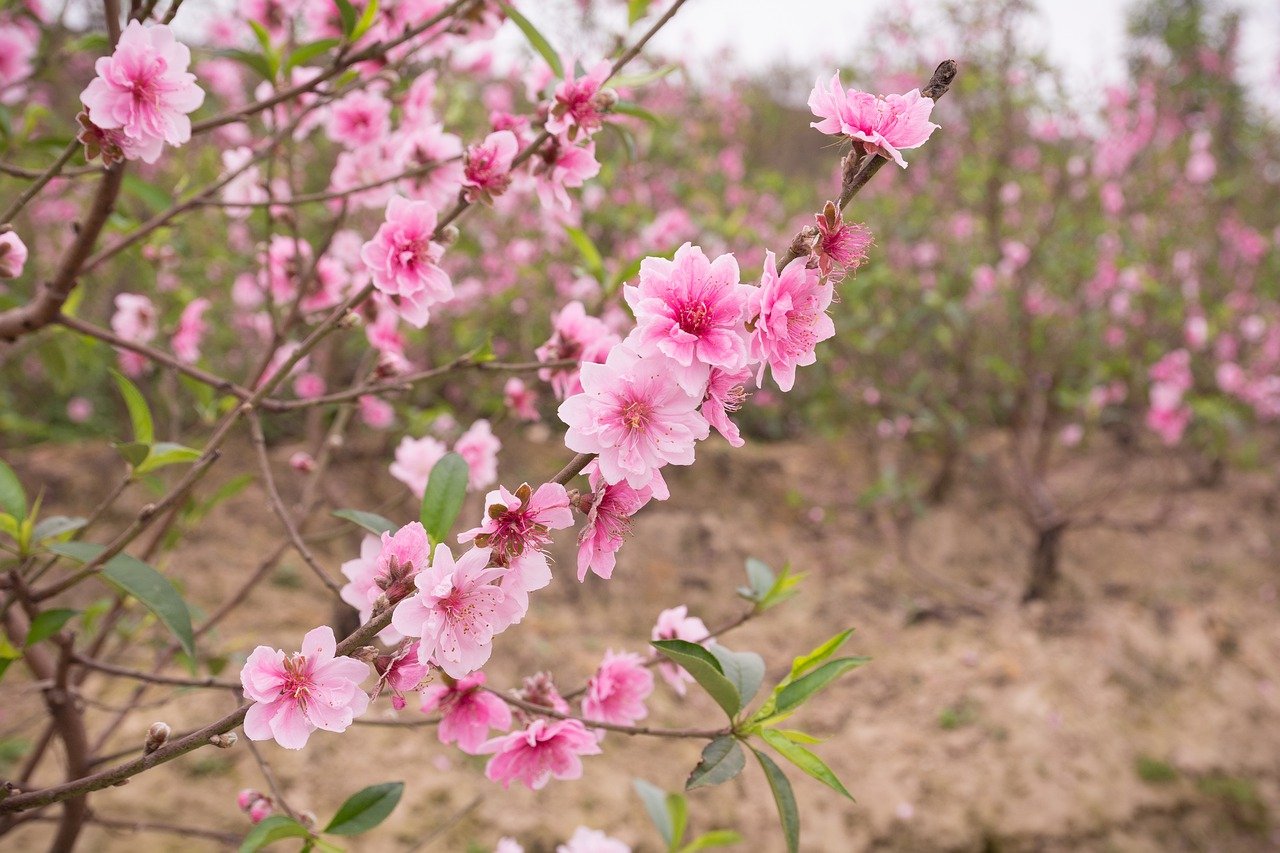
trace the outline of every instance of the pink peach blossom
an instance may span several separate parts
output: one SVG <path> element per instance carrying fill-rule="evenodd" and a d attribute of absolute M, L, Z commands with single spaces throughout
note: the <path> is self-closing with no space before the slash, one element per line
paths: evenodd
<path fill-rule="evenodd" d="M 806 258 L 796 258 L 778 275 L 774 253 L 766 252 L 765 267 L 760 287 L 752 291 L 747 314 L 755 325 L 750 340 L 750 357 L 759 364 L 756 384 L 761 383 L 767 366 L 781 391 L 790 391 L 794 384 L 796 367 L 816 363 L 816 344 L 835 336 L 834 324 L 826 312 L 833 299 L 833 288 L 830 283 L 821 281 L 817 270 L 807 266 Z"/>
<path fill-rule="evenodd" d="M 489 567 L 490 549 L 473 548 L 456 561 L 447 545 L 440 544 L 436 548 L 430 568 L 421 570 L 415 577 L 416 594 L 400 602 L 393 613 L 392 625 L 405 636 L 422 638 L 418 648 L 419 660 L 425 664 L 433 663 L 453 678 L 460 678 L 482 667 L 492 654 L 492 638 L 508 627 L 520 614 L 517 602 L 493 582 L 504 574 L 505 569 Z"/>
<path fill-rule="evenodd" d="M 553 778 L 564 780 L 579 779 L 582 774 L 581 756 L 599 754 L 601 750 L 595 736 L 578 720 L 550 720 L 539 718 L 531 722 L 527 728 L 486 741 L 477 751 L 482 754 L 493 754 L 486 767 L 486 777 L 508 788 L 513 781 L 519 781 L 531 790 L 540 790 Z"/>
<path fill-rule="evenodd" d="M 146 162 L 154 162 L 159 153 L 158 142 L 178 146 L 190 140 L 192 126 L 188 115 L 203 103 L 205 94 L 188 71 L 190 52 L 186 46 L 176 41 L 171 30 L 165 24 L 146 27 L 132 19 L 120 37 L 112 56 L 98 59 L 95 66 L 97 74 L 80 96 L 92 123 L 105 131 L 120 130 L 125 137 L 142 147 L 138 156 Z"/>
<path fill-rule="evenodd" d="M 583 582 L 589 570 L 604 579 L 610 579 L 616 564 L 616 553 L 621 547 L 630 531 L 630 518 L 652 499 L 664 500 L 670 495 L 660 473 L 656 473 L 652 482 L 644 488 L 634 489 L 625 481 L 610 485 L 606 482 L 593 462 L 587 471 L 591 493 L 586 522 L 579 535 L 578 566 L 578 580 Z"/>
<path fill-rule="evenodd" d="M 424 328 L 429 318 L 429 309 L 432 304 L 447 301 L 453 297 L 453 289 L 449 277 L 439 265 L 445 247 L 434 240 L 437 218 L 435 208 L 424 202 L 414 202 L 397 195 L 388 202 L 385 222 L 379 228 L 374 238 L 362 246 L 361 257 L 371 273 L 374 285 L 391 299 L 398 313 L 414 327 Z"/>
<path fill-rule="evenodd" d="M 899 151 L 915 148 L 923 144 L 939 126 L 928 121 L 934 105 L 934 100 L 922 96 L 918 89 L 899 95 L 880 97 L 852 89 L 844 90 L 837 72 L 826 85 L 819 78 L 809 98 L 809 107 L 820 120 L 810 125 L 823 133 L 847 136 L 860 143 L 868 153 L 877 153 L 892 160 L 904 169 L 907 165 Z"/>
<path fill-rule="evenodd" d="M 706 640 L 710 633 L 701 618 L 689 616 L 687 606 L 681 605 L 661 612 L 652 630 L 651 636 L 652 640 L 677 639 L 700 643 Z M 682 668 L 672 662 L 661 662 L 658 667 L 659 673 L 680 696 L 686 695 L 687 684 L 694 682 L 692 676 Z"/>
<path fill-rule="evenodd" d="M 540 362 L 575 360 L 585 363 L 603 362 L 611 349 L 622 340 L 600 319 L 586 314 L 585 308 L 580 301 L 572 301 L 553 317 L 553 332 L 551 337 L 534 351 Z M 542 368 L 538 374 L 539 379 L 550 382 L 557 398 L 564 399 L 581 391 L 579 367 Z"/>
<path fill-rule="evenodd" d="M 554 134 L 572 140 L 580 136 L 590 137 L 603 126 L 605 102 L 601 95 L 601 87 L 610 74 L 611 66 L 607 60 L 598 61 L 583 77 L 573 77 L 574 61 L 572 57 L 562 57 L 562 65 L 567 76 L 556 88 L 545 125 L 547 130 Z"/>
<path fill-rule="evenodd" d="M 745 367 L 735 371 L 731 371 L 715 368 L 711 370 L 704 401 L 699 411 L 712 427 L 716 429 L 733 447 L 740 447 L 745 444 L 737 425 L 729 418 L 729 414 L 738 410 L 747 397 L 746 384 L 751 380 L 751 370 Z"/>
<path fill-rule="evenodd" d="M 359 685 L 369 674 L 369 665 L 346 656 L 336 656 L 336 641 L 331 627 L 322 626 L 309 631 L 304 638 L 301 650 L 286 657 L 284 652 L 261 644 L 251 653 L 240 674 L 244 695 L 254 703 L 249 709 L 243 724 L 245 735 L 255 741 L 274 739 L 281 747 L 300 750 L 317 728 L 340 733 L 367 709 L 369 699 Z"/>
<path fill-rule="evenodd" d="M 476 755 L 488 736 L 489 730 L 509 731 L 512 724 L 512 716 L 506 701 L 484 689 L 486 678 L 484 672 L 475 672 L 449 684 L 431 685 L 422 690 L 422 713 L 438 713 L 442 716 L 436 733 L 441 743 L 455 743 L 465 753 Z"/>
<path fill-rule="evenodd" d="M 738 266 L 732 255 L 721 255 L 711 262 L 699 247 L 684 243 L 676 252 L 673 260 L 652 257 L 644 259 L 641 265 L 638 285 L 624 287 L 624 298 L 636 316 L 636 326 L 625 342 L 641 356 L 666 355 L 678 365 L 672 374 L 684 390 L 692 395 L 702 393 L 711 367 L 735 370 L 745 366 L 747 355 L 744 315 L 752 288 L 740 283 Z"/>
<path fill-rule="evenodd" d="M 523 484 L 513 493 L 502 487 L 486 494 L 484 516 L 480 526 L 458 534 L 459 543 L 475 542 L 476 546 L 492 549 L 494 561 L 502 564 L 529 551 L 540 551 L 551 542 L 550 531 L 572 527 L 574 520 L 565 486 L 555 483 L 544 483 L 535 491 L 527 484 Z"/>
<path fill-rule="evenodd" d="M 529 422 L 536 422 L 542 419 L 536 407 L 538 395 L 536 391 L 530 388 L 519 377 L 510 377 L 504 385 L 504 403 L 509 411 L 518 419 Z"/>
<path fill-rule="evenodd" d="M 395 454 L 395 460 L 389 469 L 392 476 L 407 486 L 415 496 L 421 499 L 425 492 L 431 471 L 435 465 L 448 451 L 446 445 L 428 435 L 416 440 L 406 435 L 398 445 Z"/>
<path fill-rule="evenodd" d="M 0 279 L 13 279 L 21 275 L 25 266 L 28 256 L 28 248 L 15 231 L 7 231 L 0 234 Z"/>
<path fill-rule="evenodd" d="M 473 490 L 486 488 L 497 480 L 497 455 L 501 448 L 501 441 L 493 435 L 489 421 L 482 419 L 477 421 L 454 443 L 454 449 L 467 463 L 469 470 L 468 487 Z"/>
<path fill-rule="evenodd" d="M 675 381 L 680 365 L 666 355 L 652 355 L 644 359 L 625 346 L 616 346 L 603 364 L 583 364 L 581 377 L 583 392 L 567 399 L 559 408 L 559 418 L 569 426 L 565 439 L 566 446 L 578 452 L 598 454 L 599 469 L 606 482 L 613 484 L 625 481 L 634 489 L 642 489 L 650 484 L 658 470 L 666 464 L 689 465 L 694 461 L 694 443 L 708 436 L 709 424 L 698 411 L 702 403 L 702 393 L 690 394 Z"/>
<path fill-rule="evenodd" d="M 379 141 L 389 132 L 391 105 L 380 93 L 357 90 L 332 103 L 329 109 L 326 131 L 329 139 L 353 150 Z"/>
<path fill-rule="evenodd" d="M 632 653 L 616 653 L 609 649 L 596 672 L 588 681 L 587 690 L 582 701 L 583 719 L 619 725 L 631 725 L 647 716 L 648 711 L 644 703 L 655 687 L 653 676 L 639 655 Z"/>
<path fill-rule="evenodd" d="M 464 174 L 462 183 L 468 200 L 491 202 L 493 198 L 502 194 L 510 187 L 512 163 L 519 149 L 519 142 L 511 131 L 503 130 L 490 133 L 483 142 L 470 146 L 464 156 Z"/>

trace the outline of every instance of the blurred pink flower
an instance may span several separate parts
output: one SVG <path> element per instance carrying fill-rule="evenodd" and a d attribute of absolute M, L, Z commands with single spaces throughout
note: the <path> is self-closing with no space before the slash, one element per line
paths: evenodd
<path fill-rule="evenodd" d="M 612 348 L 620 342 L 620 338 L 600 319 L 586 314 L 583 304 L 577 300 L 569 303 L 552 318 L 553 335 L 535 351 L 539 362 L 574 360 L 582 362 L 603 362 Z M 563 399 L 581 391 L 579 368 L 575 366 L 540 369 L 538 375 L 539 379 L 550 382 L 557 398 Z"/>
<path fill-rule="evenodd" d="M 645 701 L 654 689 L 654 677 L 639 655 L 632 653 L 616 653 L 609 649 L 596 672 L 588 682 L 587 689 L 582 701 L 583 719 L 619 725 L 631 725 L 647 716 Z"/>
<path fill-rule="evenodd" d="M 602 831 L 579 826 L 567 842 L 557 846 L 556 853 L 631 853 L 631 848 L 627 844 L 607 835 Z"/>
<path fill-rule="evenodd" d="M 561 60 L 567 76 L 556 88 L 545 125 L 549 132 L 573 140 L 580 136 L 591 136 L 603 126 L 604 118 L 601 87 L 609 75 L 611 64 L 606 60 L 599 61 L 582 77 L 573 78 L 574 58 L 565 55 Z"/>
<path fill-rule="evenodd" d="M 281 747 L 301 750 L 315 729 L 342 732 L 367 709 L 369 699 L 359 685 L 369 674 L 369 665 L 346 656 L 336 656 L 336 641 L 331 627 L 322 626 L 309 631 L 303 639 L 301 650 L 286 657 L 284 652 L 261 644 L 251 653 L 240 674 L 245 696 L 254 703 L 249 709 L 243 724 L 245 735 L 255 741 L 274 739 Z"/>
<path fill-rule="evenodd" d="M 536 422 L 542 419 L 536 407 L 538 395 L 536 391 L 527 387 L 523 380 L 517 377 L 510 377 L 504 385 L 504 402 L 509 411 L 518 419 L 530 422 Z"/>
<path fill-rule="evenodd" d="M 25 266 L 28 256 L 28 248 L 15 231 L 7 231 L 0 234 L 0 279 L 13 279 L 21 275 Z"/>
<path fill-rule="evenodd" d="M 630 530 L 630 518 L 653 498 L 664 500 L 670 495 L 659 471 L 645 488 L 634 489 L 624 481 L 611 485 L 606 483 L 594 462 L 586 471 L 592 493 L 585 523 L 579 535 L 578 566 L 578 580 L 583 581 L 589 571 L 609 580 L 616 565 L 616 555 Z"/>
<path fill-rule="evenodd" d="M 420 500 L 425 492 L 432 467 L 448 452 L 446 445 L 428 435 L 416 440 L 406 435 L 398 445 L 395 454 L 395 460 L 389 469 L 392 476 L 405 484 Z"/>
<path fill-rule="evenodd" d="M 512 162 L 519 149 L 519 142 L 511 131 L 502 130 L 490 133 L 483 142 L 470 146 L 465 153 L 463 184 L 468 199 L 472 201 L 489 201 L 505 192 L 511 183 Z"/>
<path fill-rule="evenodd" d="M 651 633 L 652 640 L 677 639 L 700 643 L 706 640 L 710 633 L 701 618 L 689 616 L 687 606 L 681 605 L 674 608 L 664 610 L 660 613 Z M 659 673 L 670 686 L 681 696 L 685 695 L 688 683 L 693 683 L 693 678 L 684 669 L 669 661 L 664 661 L 658 665 Z"/>
<path fill-rule="evenodd" d="M 469 470 L 469 478 L 468 487 L 473 490 L 486 488 L 497 480 L 497 455 L 501 448 L 501 441 L 493 435 L 489 421 L 485 419 L 476 421 L 454 444 L 454 451 L 461 455 L 467 463 Z"/>
<path fill-rule="evenodd" d="M 382 140 L 390 129 L 391 104 L 380 93 L 357 90 L 336 101 L 330 106 L 326 126 L 326 133 L 329 139 L 349 149 L 359 148 Z"/>
<path fill-rule="evenodd" d="M 397 195 L 388 202 L 385 221 L 379 228 L 373 239 L 362 246 L 361 257 L 371 273 L 374 285 L 382 292 L 388 295 L 400 316 L 416 328 L 424 328 L 428 321 L 430 304 L 451 300 L 454 292 L 449 277 L 439 265 L 445 247 L 434 240 L 437 218 L 436 209 L 424 202 L 414 202 Z"/>

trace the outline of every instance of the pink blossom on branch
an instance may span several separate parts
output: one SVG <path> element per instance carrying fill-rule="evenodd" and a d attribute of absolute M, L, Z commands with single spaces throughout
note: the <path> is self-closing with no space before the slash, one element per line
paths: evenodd
<path fill-rule="evenodd" d="M 367 709 L 369 699 L 359 685 L 369 674 L 369 665 L 346 656 L 336 656 L 336 642 L 332 628 L 322 626 L 307 632 L 301 650 L 288 656 L 282 651 L 260 645 L 251 653 L 240 674 L 245 696 L 254 703 L 248 711 L 243 725 L 246 736 L 255 741 L 274 739 L 281 747 L 300 750 L 317 728 L 340 733 Z"/>
<path fill-rule="evenodd" d="M 464 156 L 464 174 L 463 181 L 464 191 L 468 200 L 488 202 L 505 192 L 510 185 L 512 162 L 519 149 L 519 142 L 511 131 L 504 130 L 490 133 L 484 141 L 468 148 Z"/>
<path fill-rule="evenodd" d="M 582 714 L 585 720 L 620 725 L 631 725 L 647 716 L 648 711 L 644 703 L 655 687 L 653 676 L 639 655 L 632 653 L 616 653 L 610 650 L 606 654 L 598 669 L 588 682 L 587 689 L 582 701 Z"/>
<path fill-rule="evenodd" d="M 326 130 L 329 139 L 349 149 L 359 148 L 383 140 L 390 127 L 391 104 L 379 93 L 357 90 L 336 101 L 330 106 Z"/>
<path fill-rule="evenodd" d="M 456 743 L 459 749 L 469 754 L 476 754 L 487 739 L 490 728 L 506 732 L 512 726 L 512 715 L 506 701 L 484 689 L 486 678 L 484 672 L 475 672 L 448 684 L 431 685 L 422 690 L 422 713 L 439 713 L 441 717 L 437 732 L 441 743 Z"/>
<path fill-rule="evenodd" d="M 561 63 L 567 77 L 555 89 L 545 127 L 548 131 L 571 141 L 581 136 L 590 137 L 603 126 L 605 109 L 611 104 L 607 94 L 602 92 L 601 87 L 609 75 L 611 64 L 606 60 L 599 61 L 582 77 L 573 77 L 575 63 L 572 57 L 564 56 Z"/>
<path fill-rule="evenodd" d="M 872 242 L 871 232 L 864 225 L 844 223 L 840 209 L 829 200 L 821 214 L 815 215 L 819 234 L 816 246 L 820 271 L 825 275 L 831 274 L 836 266 L 845 271 L 855 271 L 866 259 L 868 250 Z"/>
<path fill-rule="evenodd" d="M 518 377 L 510 377 L 504 385 L 504 403 L 513 416 L 521 420 L 529 422 L 536 422 L 541 420 L 541 416 L 537 409 L 538 392 L 531 389 Z"/>
<path fill-rule="evenodd" d="M 494 562 L 504 564 L 528 551 L 541 550 L 551 542 L 550 530 L 567 528 L 573 525 L 573 516 L 565 486 L 555 483 L 544 483 L 535 492 L 526 482 L 513 493 L 502 487 L 487 494 L 485 500 L 485 514 L 480 526 L 458 534 L 459 543 L 475 542 L 476 546 L 492 549 Z"/>
<path fill-rule="evenodd" d="M 147 344 L 155 338 L 158 331 L 157 311 L 149 298 L 141 294 L 121 293 L 115 297 L 114 302 L 116 309 L 109 323 L 116 335 L 129 342 L 140 344 Z M 132 377 L 140 376 L 148 364 L 146 357 L 132 351 L 120 349 L 118 354 L 122 371 Z"/>
<path fill-rule="evenodd" d="M 485 488 L 494 483 L 497 477 L 497 454 L 501 448 L 501 441 L 493 435 L 489 420 L 482 419 L 477 421 L 455 442 L 454 451 L 461 455 L 468 465 L 469 471 L 468 488 L 473 489 Z"/>
<path fill-rule="evenodd" d="M 622 340 L 601 319 L 588 315 L 582 303 L 576 300 L 569 303 L 553 317 L 553 332 L 551 337 L 534 351 L 540 362 L 572 360 L 593 363 L 603 362 L 612 348 Z M 538 378 L 551 383 L 556 398 L 563 399 L 579 392 L 581 388 L 578 366 L 539 369 Z"/>
<path fill-rule="evenodd" d="M 340 598 L 358 610 L 362 624 L 372 617 L 375 603 L 385 595 L 390 603 L 395 603 L 413 591 L 412 578 L 430 564 L 430 548 L 427 535 L 421 523 L 413 522 L 394 532 L 383 532 L 380 538 L 368 534 L 363 538 L 359 557 L 344 562 L 340 568 L 349 581 L 340 591 Z M 377 635 L 388 644 L 398 642 L 402 637 L 393 627 L 389 626 Z"/>
<path fill-rule="evenodd" d="M 767 366 L 781 391 L 790 391 L 793 386 L 796 367 L 816 363 L 816 344 L 835 336 L 834 323 L 826 313 L 833 299 L 833 285 L 821 279 L 817 270 L 807 266 L 807 258 L 795 258 L 779 275 L 774 254 L 767 251 L 761 286 L 751 293 L 748 314 L 754 326 L 750 340 L 750 357 L 759 364 L 757 384 L 761 383 Z"/>
<path fill-rule="evenodd" d="M 407 486 L 415 496 L 421 499 L 425 492 L 431 471 L 435 465 L 448 451 L 446 445 L 428 435 L 416 440 L 406 435 L 395 449 L 395 460 L 389 469 L 392 476 Z"/>
<path fill-rule="evenodd" d="M 16 232 L 8 231 L 0 234 L 0 279 L 13 279 L 21 275 L 28 257 L 28 249 Z"/>
<path fill-rule="evenodd" d="M 187 116 L 203 103 L 205 94 L 188 71 L 190 52 L 186 46 L 176 41 L 170 29 L 164 25 L 145 27 L 133 19 L 123 32 L 112 56 L 98 59 L 95 65 L 97 75 L 80 96 L 92 123 L 106 132 L 118 130 L 139 149 L 125 148 L 126 158 L 132 154 L 149 163 L 158 159 L 161 142 L 176 146 L 189 142 L 192 124 Z"/>
<path fill-rule="evenodd" d="M 729 414 L 738 410 L 747 397 L 746 384 L 751 381 L 751 370 L 745 367 L 736 371 L 731 371 L 715 368 L 711 370 L 704 401 L 699 411 L 709 423 L 734 447 L 740 447 L 745 444 L 737 425 L 729 418 Z"/>
<path fill-rule="evenodd" d="M 907 165 L 899 151 L 921 146 L 939 126 L 928 121 L 935 103 L 915 89 L 905 94 L 879 97 L 853 89 L 844 90 L 837 72 L 826 85 L 818 79 L 808 101 L 813 114 L 821 119 L 810 126 L 826 134 L 846 136 L 861 144 L 868 153 L 877 153 L 892 160 L 904 169 Z"/>
<path fill-rule="evenodd" d="M 201 297 L 193 300 L 184 308 L 173 336 L 171 345 L 175 354 L 179 360 L 188 363 L 197 362 L 200 356 L 200 346 L 208 327 L 202 316 L 211 304 L 208 299 Z"/>
<path fill-rule="evenodd" d="M 700 643 L 706 640 L 710 633 L 705 624 L 700 618 L 688 616 L 687 606 L 681 605 L 661 612 L 652 630 L 651 636 L 652 640 L 678 639 Z M 681 696 L 685 695 L 688 684 L 693 682 L 693 677 L 684 669 L 673 663 L 664 661 L 659 664 L 659 673 L 670 686 Z"/>
<path fill-rule="evenodd" d="M 578 720 L 550 720 L 539 718 L 530 723 L 526 729 L 492 739 L 481 745 L 479 754 L 493 754 L 486 768 L 486 777 L 508 788 L 513 781 L 519 781 L 531 790 L 541 790 L 551 779 L 572 780 L 580 778 L 582 774 L 581 756 L 599 754 L 601 750 L 595 736 Z"/>
<path fill-rule="evenodd" d="M 659 354 L 670 357 L 678 367 L 673 375 L 684 390 L 696 395 L 705 387 L 710 367 L 732 370 L 745 366 L 747 356 L 744 315 L 752 288 L 739 282 L 739 270 L 733 255 L 727 254 L 710 261 L 700 248 L 686 242 L 676 252 L 673 260 L 652 257 L 643 259 L 638 284 L 624 287 L 624 295 L 636 318 L 636 325 L 626 342 L 641 356 Z"/>
<path fill-rule="evenodd" d="M 363 245 L 360 255 L 371 274 L 375 288 L 391 298 L 398 314 L 416 328 L 424 328 L 428 321 L 430 305 L 453 298 L 453 289 L 449 277 L 440 266 L 445 247 L 434 240 L 437 218 L 436 209 L 424 202 L 415 202 L 397 195 L 388 202 L 385 221 L 379 228 L 373 239 Z"/>
<path fill-rule="evenodd" d="M 492 654 L 492 639 L 521 615 L 518 604 L 493 582 L 504 574 L 505 569 L 489 567 L 490 549 L 473 548 L 455 561 L 448 546 L 441 544 L 436 547 L 431 567 L 421 571 L 415 577 L 416 594 L 397 604 L 391 624 L 405 636 L 422 638 L 418 648 L 419 660 L 425 664 L 433 663 L 453 678 L 460 678 L 483 666 Z"/>
<path fill-rule="evenodd" d="M 648 487 L 659 469 L 666 464 L 689 465 L 694 461 L 694 443 L 708 436 L 709 424 L 698 411 L 702 403 L 702 393 L 690 394 L 675 381 L 680 365 L 662 354 L 643 358 L 624 345 L 615 347 L 603 365 L 589 364 L 582 365 L 583 392 L 567 399 L 560 407 L 559 416 L 568 426 L 565 445 L 580 453 L 597 453 L 599 469 L 606 482 L 615 484 L 625 480 L 634 490 Z"/>
<path fill-rule="evenodd" d="M 645 488 L 634 489 L 625 481 L 610 485 L 602 477 L 595 462 L 586 469 L 591 492 L 587 499 L 587 519 L 579 535 L 578 566 L 578 580 L 583 581 L 589 571 L 609 580 L 616 565 L 616 553 L 621 547 L 630 531 L 630 518 L 652 499 L 665 500 L 670 495 L 659 471 Z"/>

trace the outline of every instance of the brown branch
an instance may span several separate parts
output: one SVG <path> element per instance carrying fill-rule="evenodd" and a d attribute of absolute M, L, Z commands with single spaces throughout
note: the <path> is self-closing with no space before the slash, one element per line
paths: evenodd
<path fill-rule="evenodd" d="M 500 698 L 508 704 L 527 712 L 561 720 L 575 720 L 590 728 L 600 729 L 635 736 L 647 736 L 667 738 L 678 738 L 711 739 L 730 734 L 731 730 L 727 727 L 716 729 L 665 729 L 642 726 L 627 726 L 585 719 L 575 715 L 560 712 L 550 708 L 532 703 L 503 692 L 482 686 L 481 688 Z"/>

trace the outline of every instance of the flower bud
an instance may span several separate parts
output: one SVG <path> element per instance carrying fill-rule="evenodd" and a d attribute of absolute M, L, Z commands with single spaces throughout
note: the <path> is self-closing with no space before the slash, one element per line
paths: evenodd
<path fill-rule="evenodd" d="M 229 732 L 227 733 L 209 737 L 209 743 L 214 746 L 221 749 L 227 749 L 233 747 L 239 738 L 235 732 Z"/>
<path fill-rule="evenodd" d="M 144 754 L 148 755 L 154 752 L 166 743 L 171 733 L 171 729 L 169 725 L 163 722 L 155 722 L 149 728 L 144 743 Z"/>
<path fill-rule="evenodd" d="M 272 801 L 268 798 L 260 797 L 251 804 L 248 810 L 249 817 L 252 823 L 256 824 L 260 822 L 271 814 L 273 810 L 273 806 Z"/>
<path fill-rule="evenodd" d="M 302 451 L 293 453 L 289 460 L 290 466 L 296 471 L 303 473 L 309 473 L 313 471 L 315 467 L 315 460 L 310 454 Z"/>
<path fill-rule="evenodd" d="M 594 97 L 594 102 L 597 108 L 601 110 L 608 110 L 615 106 L 619 101 L 619 97 L 616 91 L 610 88 L 605 88 L 596 93 Z"/>
<path fill-rule="evenodd" d="M 246 812 L 259 800 L 263 798 L 263 795 L 255 789 L 242 789 L 237 796 L 237 805 L 240 810 Z"/>
<path fill-rule="evenodd" d="M 451 224 L 446 226 L 441 230 L 440 235 L 439 242 L 446 246 L 450 245 L 457 241 L 460 235 L 459 229 L 455 226 Z"/>

